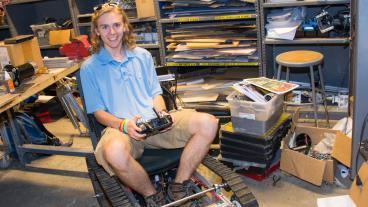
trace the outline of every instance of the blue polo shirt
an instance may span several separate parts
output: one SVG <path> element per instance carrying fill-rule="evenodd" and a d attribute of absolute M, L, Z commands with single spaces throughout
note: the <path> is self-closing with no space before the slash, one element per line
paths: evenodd
<path fill-rule="evenodd" d="M 92 113 L 98 110 L 102 110 L 112 114 L 117 117 L 122 118 L 131 118 L 136 115 L 140 115 L 145 119 L 150 119 L 156 117 L 153 109 L 153 97 L 162 94 L 162 90 L 159 84 L 152 57 L 148 51 L 142 48 L 137 47 L 131 50 L 126 49 L 123 62 L 115 61 L 105 48 L 101 48 L 99 52 L 91 56 L 82 64 L 80 73 L 86 106 L 87 113 Z"/>

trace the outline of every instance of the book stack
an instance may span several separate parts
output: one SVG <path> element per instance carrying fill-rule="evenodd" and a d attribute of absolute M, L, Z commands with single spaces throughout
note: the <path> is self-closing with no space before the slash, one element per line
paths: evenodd
<path fill-rule="evenodd" d="M 261 135 L 247 134 L 234 131 L 231 122 L 221 127 L 220 146 L 221 160 L 226 164 L 234 168 L 237 172 L 242 173 L 251 174 L 263 177 L 273 168 L 279 163 L 280 157 L 280 147 L 282 138 L 286 135 L 291 125 L 291 116 L 284 112 L 274 126 L 265 133 Z"/>

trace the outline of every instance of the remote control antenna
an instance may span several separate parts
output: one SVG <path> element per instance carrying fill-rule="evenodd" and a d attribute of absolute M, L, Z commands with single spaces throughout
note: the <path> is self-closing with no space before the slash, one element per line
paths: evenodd
<path fill-rule="evenodd" d="M 155 109 L 156 108 L 152 108 L 155 113 L 158 119 L 159 118 L 160 118 L 159 114 L 158 113 Z"/>

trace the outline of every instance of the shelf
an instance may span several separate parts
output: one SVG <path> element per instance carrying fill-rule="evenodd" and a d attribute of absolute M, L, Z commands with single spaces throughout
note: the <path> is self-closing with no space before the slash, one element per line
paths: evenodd
<path fill-rule="evenodd" d="M 59 45 L 42 45 L 41 44 L 40 49 L 57 49 L 61 46 Z"/>
<path fill-rule="evenodd" d="M 42 0 L 12 0 L 8 5 L 19 4 L 28 3 L 37 2 L 44 1 Z"/>
<path fill-rule="evenodd" d="M 160 19 L 160 22 L 163 23 L 185 22 L 191 22 L 210 21 L 216 21 L 227 20 L 246 19 L 254 19 L 258 16 L 255 14 L 238 14 L 234 15 L 230 15 L 212 16 L 198 16 L 184 17 L 168 19 Z"/>
<path fill-rule="evenodd" d="M 91 25 L 91 23 L 89 22 L 85 23 L 77 23 L 77 26 L 80 27 L 90 27 Z"/>
<path fill-rule="evenodd" d="M 0 25 L 0 30 L 3 29 L 8 29 L 10 27 L 7 25 Z"/>
<path fill-rule="evenodd" d="M 135 23 L 148 22 L 152 22 L 156 21 L 156 18 L 154 17 L 149 17 L 147 18 L 141 18 L 143 19 L 135 18 L 129 18 L 129 22 L 131 23 Z"/>
<path fill-rule="evenodd" d="M 349 38 L 297 38 L 293 40 L 282 40 L 272 39 L 266 38 L 264 42 L 266 44 L 275 44 L 284 45 L 289 44 L 289 45 L 308 44 L 349 44 Z"/>
<path fill-rule="evenodd" d="M 223 62 L 198 62 L 184 63 L 168 62 L 164 65 L 167 66 L 182 66 L 186 67 L 197 66 L 257 66 L 259 65 L 258 62 L 227 62 L 229 63 Z"/>
<path fill-rule="evenodd" d="M 156 20 L 156 18 L 154 17 L 150 17 L 148 18 L 144 18 L 140 19 L 136 18 L 129 18 L 129 22 L 132 23 L 136 23 L 151 22 L 155 22 Z M 79 19 L 82 18 L 90 18 L 92 17 L 92 13 L 88 13 L 86 14 L 81 14 L 77 16 L 78 22 L 78 26 L 82 27 L 91 26 L 90 23 L 91 25 L 90 21 L 88 22 L 79 23 Z"/>
<path fill-rule="evenodd" d="M 156 49 L 157 47 L 157 49 L 161 47 L 157 44 L 137 44 L 137 46 L 148 49 Z"/>
<path fill-rule="evenodd" d="M 350 2 L 350 0 L 311 0 L 299 1 L 295 0 L 295 1 L 286 2 L 278 3 L 273 3 L 269 2 L 267 3 L 263 3 L 263 7 L 266 8 L 288 7 L 297 6 L 310 6 L 327 5 L 331 5 L 336 4 L 334 5 L 341 4 L 349 4 Z"/>

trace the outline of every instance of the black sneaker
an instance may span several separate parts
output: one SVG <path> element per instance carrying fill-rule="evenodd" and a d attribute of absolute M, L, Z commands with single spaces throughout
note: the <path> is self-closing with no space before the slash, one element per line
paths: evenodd
<path fill-rule="evenodd" d="M 170 201 L 172 202 L 194 194 L 193 186 L 194 184 L 191 180 L 187 180 L 182 183 L 173 183 L 169 184 L 167 191 L 167 194 Z M 190 200 L 186 201 L 175 206 L 191 207 L 196 206 L 195 202 L 191 201 L 193 200 Z"/>
<path fill-rule="evenodd" d="M 146 203 L 146 207 L 159 207 L 165 205 L 165 197 L 163 192 L 162 190 L 160 191 L 155 194 L 145 197 L 144 199 Z"/>

